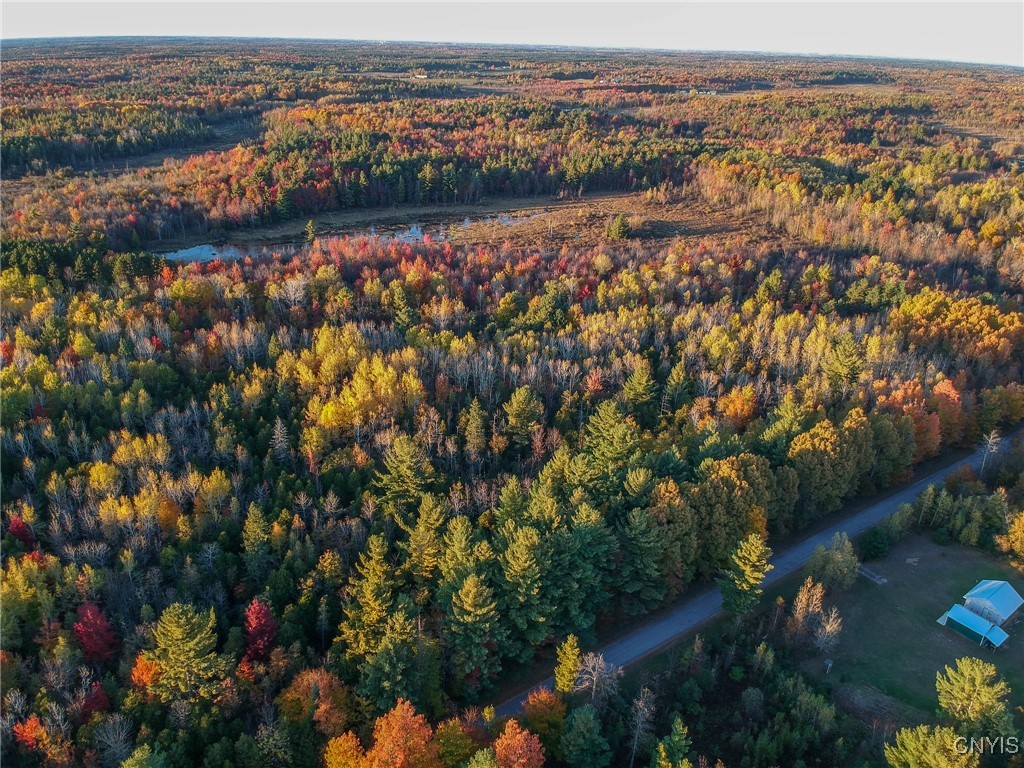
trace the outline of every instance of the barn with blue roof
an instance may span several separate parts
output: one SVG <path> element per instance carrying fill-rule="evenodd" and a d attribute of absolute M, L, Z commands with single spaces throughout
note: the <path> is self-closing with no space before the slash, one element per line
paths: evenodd
<path fill-rule="evenodd" d="M 983 580 L 964 595 L 965 605 L 954 605 L 937 620 L 940 625 L 950 628 L 979 645 L 995 648 L 1000 647 L 1008 638 L 1008 634 L 1003 628 L 1024 604 L 1024 600 L 1007 581 Z"/>

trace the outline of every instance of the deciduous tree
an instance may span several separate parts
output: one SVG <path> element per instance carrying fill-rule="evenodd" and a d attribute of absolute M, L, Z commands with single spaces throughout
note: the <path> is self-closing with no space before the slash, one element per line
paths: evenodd
<path fill-rule="evenodd" d="M 278 709 L 284 719 L 298 725 L 311 715 L 317 731 L 332 740 L 343 737 L 351 716 L 352 702 L 348 688 L 332 673 L 323 669 L 306 669 L 297 674 L 290 684 L 277 698 Z"/>
<path fill-rule="evenodd" d="M 391 710 L 377 719 L 373 729 L 373 746 L 367 751 L 364 763 L 366 768 L 440 768 L 441 764 L 432 730 L 425 717 L 417 713 L 407 700 L 399 700 Z"/>
<path fill-rule="evenodd" d="M 565 700 L 556 693 L 544 688 L 538 688 L 530 693 L 523 705 L 525 723 L 531 732 L 536 734 L 548 755 L 560 760 L 561 751 L 560 740 L 564 729 L 567 707 Z"/>
<path fill-rule="evenodd" d="M 362 768 L 365 753 L 362 745 L 353 733 L 349 732 L 329 740 L 324 753 L 324 768 Z"/>
<path fill-rule="evenodd" d="M 545 764 L 545 751 L 538 737 L 528 730 L 523 729 L 515 719 L 510 719 L 493 745 L 494 754 L 499 768 L 543 768 Z"/>
<path fill-rule="evenodd" d="M 852 544 L 845 533 L 839 532 L 834 535 L 828 550 L 820 544 L 813 552 L 807 566 L 807 573 L 810 578 L 819 583 L 828 591 L 849 589 L 855 582 L 858 574 L 859 562 Z"/>
<path fill-rule="evenodd" d="M 75 635 L 87 660 L 94 662 L 105 663 L 113 659 L 118 649 L 118 640 L 110 621 L 100 608 L 93 603 L 82 603 L 77 610 L 78 621 L 73 626 Z"/>
<path fill-rule="evenodd" d="M 244 620 L 244 630 L 247 649 L 246 656 L 252 660 L 261 661 L 266 659 L 275 643 L 278 625 L 271 612 L 268 604 L 259 598 L 254 598 L 246 608 Z"/>

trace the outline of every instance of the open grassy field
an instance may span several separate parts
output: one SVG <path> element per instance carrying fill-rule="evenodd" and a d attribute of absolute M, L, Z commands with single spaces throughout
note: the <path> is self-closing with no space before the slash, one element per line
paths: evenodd
<path fill-rule="evenodd" d="M 845 624 L 838 649 L 831 655 L 835 663 L 829 678 L 839 702 L 862 715 L 899 721 L 908 718 L 927 721 L 936 709 L 935 672 L 967 655 L 993 662 L 1012 688 L 1011 702 L 1024 703 L 1024 620 L 1019 618 L 1007 630 L 1011 638 L 997 651 L 983 649 L 960 635 L 935 623 L 937 618 L 954 603 L 962 602 L 962 596 L 982 578 L 1007 579 L 1020 591 L 1024 586 L 1024 574 L 998 558 L 979 550 L 956 545 L 940 546 L 924 535 L 914 535 L 895 546 L 886 560 L 867 564 L 871 571 L 887 581 L 881 585 L 861 576 L 850 592 L 826 598 L 826 603 L 838 605 Z M 819 680 L 825 676 L 822 657 L 806 660 L 803 671 Z"/>

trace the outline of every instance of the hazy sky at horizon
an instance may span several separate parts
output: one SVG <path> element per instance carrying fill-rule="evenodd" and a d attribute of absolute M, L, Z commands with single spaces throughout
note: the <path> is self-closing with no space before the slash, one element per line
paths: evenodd
<path fill-rule="evenodd" d="M 116 35 L 254 37 L 555 45 L 713 51 L 742 51 L 896 57 L 1024 66 L 1024 2 L 1013 0 L 978 2 L 771 2 L 584 3 L 580 2 L 379 2 L 371 3 L 283 2 L 161 2 L 157 0 L 126 2 L 54 2 L 38 0 L 2 3 L 3 39 Z"/>

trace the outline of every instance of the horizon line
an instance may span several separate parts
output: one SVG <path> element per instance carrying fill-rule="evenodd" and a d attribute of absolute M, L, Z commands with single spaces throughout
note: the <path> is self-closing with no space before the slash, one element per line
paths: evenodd
<path fill-rule="evenodd" d="M 202 41 L 248 41 L 253 40 L 298 43 L 338 43 L 386 45 L 408 44 L 424 46 L 435 46 L 531 50 L 574 51 L 681 54 L 846 60 L 877 62 L 965 65 L 978 68 L 1019 70 L 1024 73 L 1024 65 L 967 60 L 846 53 L 799 52 L 744 49 L 711 49 L 562 44 L 424 40 L 408 39 L 299 37 L 285 37 L 270 35 L 250 35 L 212 34 L 204 35 L 94 34 L 90 35 L 21 36 L 8 37 L 0 35 L 0 48 L 5 44 L 58 42 L 63 41 L 155 41 L 159 40 Z"/>

